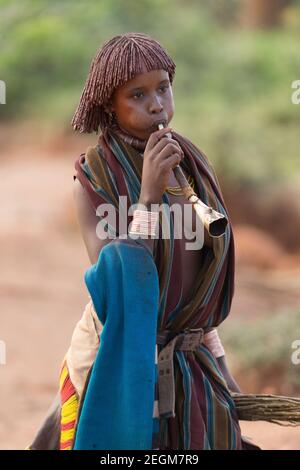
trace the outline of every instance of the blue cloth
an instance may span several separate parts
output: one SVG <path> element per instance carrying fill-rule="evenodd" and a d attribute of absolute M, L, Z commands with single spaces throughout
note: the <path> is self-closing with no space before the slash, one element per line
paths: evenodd
<path fill-rule="evenodd" d="M 138 242 L 131 239 L 121 240 L 117 238 L 104 247 L 101 251 L 97 262 L 85 272 L 85 281 L 94 304 L 95 309 L 103 326 L 100 345 L 91 374 L 82 407 L 77 427 L 74 449 L 123 450 L 146 450 L 152 448 L 153 419 L 153 405 L 155 389 L 155 352 L 159 298 L 159 283 L 157 269 L 150 251 Z"/>

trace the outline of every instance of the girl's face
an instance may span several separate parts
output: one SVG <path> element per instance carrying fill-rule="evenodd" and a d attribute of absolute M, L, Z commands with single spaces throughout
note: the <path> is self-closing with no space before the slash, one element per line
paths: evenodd
<path fill-rule="evenodd" d="M 168 73 L 161 69 L 139 74 L 115 90 L 110 101 L 110 110 L 115 112 L 119 126 L 125 130 L 130 134 L 143 140 L 147 140 L 153 131 L 158 129 L 157 124 L 162 122 L 166 128 L 172 118 L 174 111 L 174 106 L 173 95 Z"/>

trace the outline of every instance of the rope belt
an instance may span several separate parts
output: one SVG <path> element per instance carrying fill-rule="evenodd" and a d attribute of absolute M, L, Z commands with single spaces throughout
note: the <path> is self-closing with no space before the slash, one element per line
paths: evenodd
<path fill-rule="evenodd" d="M 171 339 L 170 338 L 173 332 L 169 330 L 158 332 L 157 337 L 157 344 L 164 346 L 158 356 L 158 361 L 157 365 L 158 369 L 158 392 L 159 398 L 158 402 L 159 416 L 164 418 L 171 417 L 175 417 L 175 390 L 174 367 L 174 350 L 187 351 L 194 351 L 203 343 L 205 332 L 203 328 L 189 329 L 188 328 Z"/>

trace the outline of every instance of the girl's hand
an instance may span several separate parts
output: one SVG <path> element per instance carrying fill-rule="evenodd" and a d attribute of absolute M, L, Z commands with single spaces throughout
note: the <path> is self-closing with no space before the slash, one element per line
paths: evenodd
<path fill-rule="evenodd" d="M 161 198 L 167 187 L 172 170 L 179 164 L 184 157 L 184 154 L 177 141 L 165 135 L 171 131 L 170 127 L 153 132 L 150 136 L 145 149 L 143 160 L 143 166 L 141 188 L 139 203 L 140 202 L 147 205 L 161 202 Z"/>

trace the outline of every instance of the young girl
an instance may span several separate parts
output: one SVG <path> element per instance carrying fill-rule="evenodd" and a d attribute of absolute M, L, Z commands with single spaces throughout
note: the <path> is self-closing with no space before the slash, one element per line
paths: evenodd
<path fill-rule="evenodd" d="M 74 193 L 79 224 L 91 263 L 84 277 L 91 297 L 82 318 L 76 327 L 61 370 L 60 395 L 31 448 L 55 448 L 60 437 L 60 449 L 242 449 L 242 439 L 235 407 L 229 391 L 240 391 L 227 369 L 224 353 L 216 328 L 229 314 L 234 288 L 234 242 L 230 220 L 223 236 L 213 239 L 204 229 L 204 243 L 201 249 L 187 249 L 188 231 L 184 230 L 181 238 L 175 237 L 176 227 L 174 215 L 166 210 L 175 203 L 182 208 L 189 203 L 184 197 L 172 170 L 179 164 L 195 192 L 203 202 L 229 218 L 215 173 L 206 156 L 192 143 L 169 127 L 174 111 L 172 88 L 176 65 L 164 48 L 156 41 L 142 33 L 128 33 L 113 38 L 104 44 L 95 56 L 77 109 L 72 121 L 74 129 L 84 132 L 101 131 L 97 146 L 88 148 L 76 161 L 75 189 Z M 108 221 L 106 225 L 110 237 L 103 237 L 103 203 L 112 207 L 123 217 L 119 196 L 127 197 L 129 205 L 138 204 L 133 216 L 125 214 L 125 226 L 131 228 L 129 237 L 124 237 L 120 227 L 120 217 Z M 164 202 L 164 207 L 160 214 L 152 206 Z M 192 229 L 196 226 L 196 214 L 193 210 Z M 158 227 L 159 238 L 153 237 Z M 165 128 L 157 130 L 160 123 Z M 166 237 L 166 225 L 170 233 Z"/>

